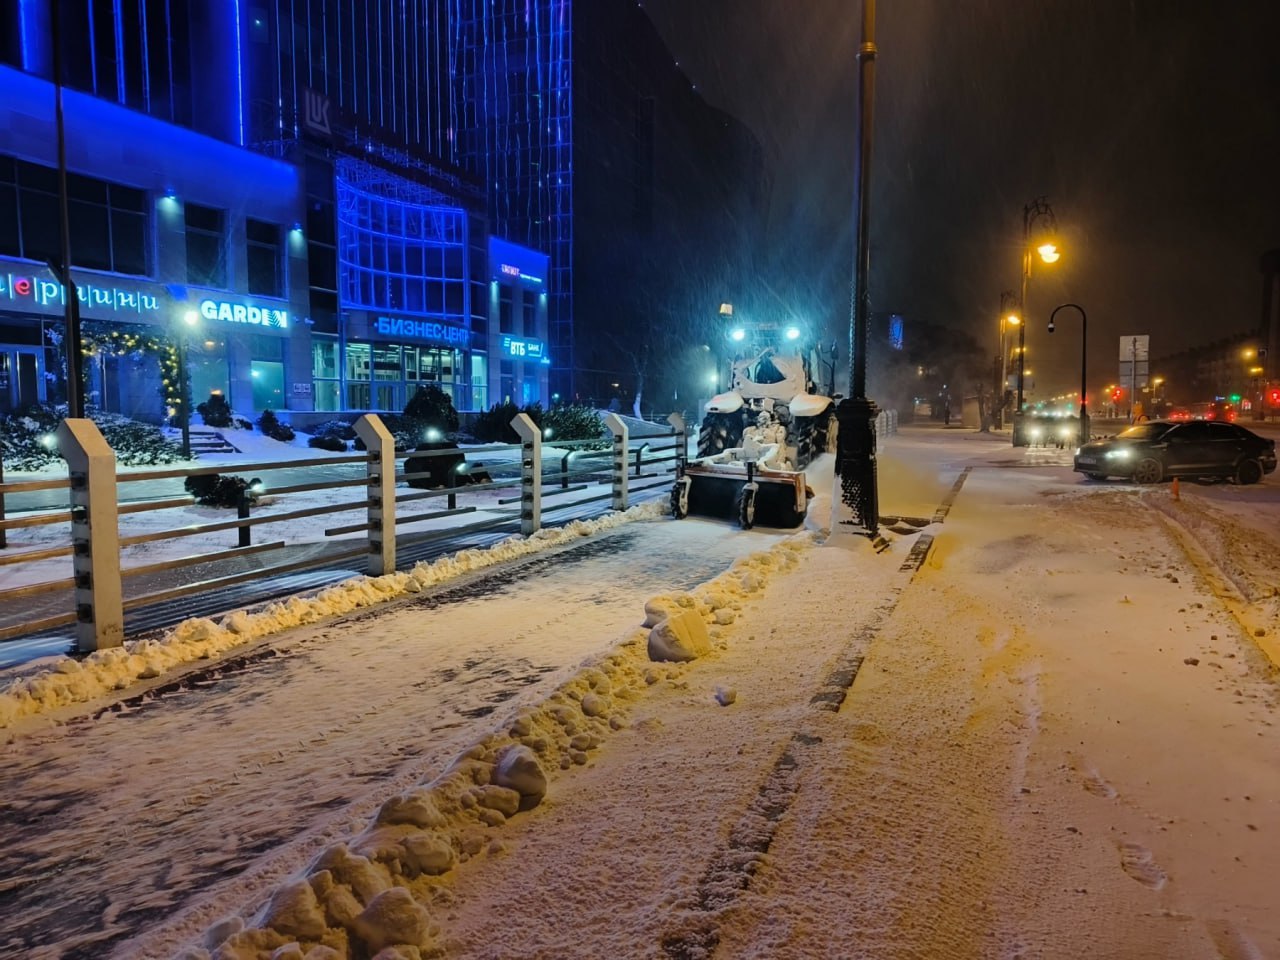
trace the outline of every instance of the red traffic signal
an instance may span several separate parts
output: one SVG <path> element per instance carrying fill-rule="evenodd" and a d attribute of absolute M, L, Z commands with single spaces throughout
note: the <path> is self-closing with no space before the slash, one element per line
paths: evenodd
<path fill-rule="evenodd" d="M 1112 390 L 1112 399 L 1118 401 L 1122 398 L 1122 391 L 1119 387 Z"/>
<path fill-rule="evenodd" d="M 1271 388 L 1268 393 L 1268 402 L 1272 407 L 1280 406 L 1280 388 Z"/>

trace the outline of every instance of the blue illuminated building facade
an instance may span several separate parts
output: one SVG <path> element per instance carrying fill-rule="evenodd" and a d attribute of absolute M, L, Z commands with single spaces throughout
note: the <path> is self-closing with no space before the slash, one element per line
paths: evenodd
<path fill-rule="evenodd" d="M 196 401 L 219 392 L 243 415 L 288 408 L 297 424 L 365 410 L 399 411 L 418 386 L 439 386 L 463 412 L 482 410 L 506 396 L 546 402 L 546 298 L 514 328 L 526 342 L 544 344 L 538 364 L 500 356 L 500 329 L 512 288 L 547 284 L 546 255 L 511 244 L 502 262 L 525 264 L 520 277 L 506 276 L 490 258 L 484 186 L 451 160 L 455 127 L 448 64 L 448 4 L 336 0 L 251 3 L 246 0 L 61 0 L 72 255 L 86 337 L 91 404 L 145 419 L 163 418 L 160 362 L 144 346 L 159 339 L 185 345 Z M 63 291 L 48 263 L 59 259 L 51 7 L 44 1 L 6 5 L 0 21 L 0 413 L 65 397 L 65 363 L 61 349 Z"/>
<path fill-rule="evenodd" d="M 243 416 L 287 408 L 298 425 L 369 410 L 399 411 L 419 386 L 439 386 L 461 411 L 481 411 L 508 398 L 517 404 L 602 396 L 627 367 L 616 333 L 640 337 L 656 311 L 676 311 L 663 288 L 674 278 L 704 275 L 694 250 L 709 241 L 721 252 L 752 231 L 753 210 L 738 207 L 757 172 L 754 142 L 737 123 L 706 106 L 674 63 L 642 9 L 627 0 L 118 0 L 54 0 L 61 10 L 72 255 L 86 329 L 92 333 L 91 400 L 106 409 L 154 419 L 163 416 L 157 363 L 140 345 L 149 336 L 181 341 L 189 352 L 195 401 L 220 391 Z M 62 294 L 48 263 L 59 257 L 51 0 L 25 0 L 0 7 L 0 412 L 66 394 L 59 338 Z M 106 331 L 133 337 L 100 346 Z"/>

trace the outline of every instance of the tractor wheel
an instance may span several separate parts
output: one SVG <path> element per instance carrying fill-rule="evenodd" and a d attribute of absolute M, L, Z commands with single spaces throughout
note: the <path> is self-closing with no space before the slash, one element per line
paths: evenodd
<path fill-rule="evenodd" d="M 756 491 L 748 487 L 744 487 L 738 496 L 737 509 L 739 521 L 742 529 L 749 530 L 754 526 L 755 516 L 755 497 Z"/>
<path fill-rule="evenodd" d="M 708 414 L 704 419 L 699 432 L 697 453 L 698 459 L 715 455 L 726 449 L 740 445 L 743 429 L 743 415 L 741 411 L 728 414 Z"/>
<path fill-rule="evenodd" d="M 687 499 L 684 495 L 684 483 L 677 483 L 673 488 L 670 495 L 671 510 L 673 518 L 678 520 L 686 517 L 688 512 L 687 508 L 688 504 Z"/>

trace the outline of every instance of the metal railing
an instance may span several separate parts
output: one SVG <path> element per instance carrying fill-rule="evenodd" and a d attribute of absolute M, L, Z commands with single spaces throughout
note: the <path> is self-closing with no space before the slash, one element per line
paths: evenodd
<path fill-rule="evenodd" d="M 632 450 L 624 421 L 612 415 L 605 418 L 613 443 L 603 450 L 598 441 L 560 443 L 544 478 L 542 435 L 532 420 L 522 413 L 511 423 L 521 438 L 520 444 L 396 452 L 393 437 L 377 415 L 364 415 L 354 427 L 367 452 L 326 458 L 117 473 L 114 453 L 91 420 L 65 420 L 58 429 L 59 449 L 68 464 L 67 478 L 0 484 L 0 496 L 55 489 L 68 490 L 70 507 L 6 516 L 0 511 L 0 532 L 68 523 L 70 538 L 59 545 L 20 550 L 0 542 L 0 572 L 51 559 L 71 557 L 72 575 L 0 590 L 0 609 L 18 610 L 14 602 L 70 590 L 68 608 L 0 628 L 0 641 L 74 623 L 77 650 L 87 652 L 123 643 L 125 610 L 269 577 L 364 557 L 368 575 L 393 573 L 399 548 L 486 531 L 537 532 L 545 512 L 554 511 L 561 521 L 583 506 L 608 501 L 610 510 L 626 510 L 631 495 L 669 484 L 686 438 L 674 428 L 670 438 L 653 438 Z M 120 517 L 192 506 L 193 496 L 166 496 L 123 503 L 120 488 L 141 481 L 171 480 L 227 473 L 300 472 L 343 465 L 364 465 L 355 477 L 313 480 L 291 476 L 269 490 L 273 505 L 288 497 L 327 489 L 365 488 L 349 500 L 252 515 L 252 496 L 242 495 L 235 518 L 122 534 Z M 322 528 L 325 548 L 300 559 L 288 559 L 285 538 L 253 543 L 253 532 L 282 522 L 362 510 L 362 520 Z M 127 548 L 182 538 L 206 539 L 231 530 L 237 531 L 237 545 L 154 562 L 126 565 L 122 554 Z M 258 568 L 189 579 L 125 596 L 128 581 L 252 556 L 276 561 Z M 450 457 L 442 487 L 420 489 L 443 474 L 430 460 Z M 474 456 L 498 455 L 480 477 Z M 332 538 L 360 535 L 347 548 L 333 543 Z M 448 521 L 427 529 L 407 529 L 433 521 Z M 458 525 L 457 518 L 475 514 L 476 522 Z M 510 489 L 511 497 L 492 495 Z"/>

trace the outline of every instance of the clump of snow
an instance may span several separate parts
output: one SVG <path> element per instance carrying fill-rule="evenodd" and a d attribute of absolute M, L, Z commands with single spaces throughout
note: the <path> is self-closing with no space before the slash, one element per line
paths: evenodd
<path fill-rule="evenodd" d="M 697 611 L 685 609 L 675 611 L 652 628 L 649 634 L 648 645 L 649 656 L 654 660 L 686 662 L 700 658 L 712 650 L 706 624 Z"/>
<path fill-rule="evenodd" d="M 645 604 L 646 619 L 656 623 L 627 632 L 608 652 L 585 662 L 576 673 L 539 704 L 525 706 L 501 727 L 462 753 L 438 778 L 387 799 L 361 834 L 322 850 L 303 873 L 282 884 L 250 922 L 228 917 L 213 926 L 184 956 L 190 960 L 238 960 L 263 956 L 311 960 L 331 956 L 412 956 L 437 949 L 438 930 L 427 909 L 414 895 L 429 892 L 427 881 L 445 881 L 458 864 L 502 847 L 496 833 L 508 820 L 541 804 L 553 787 L 557 772 L 583 765 L 611 734 L 627 726 L 629 706 L 659 682 L 680 683 L 682 663 L 653 663 L 646 638 L 675 619 L 684 631 L 701 634 L 709 651 L 719 612 L 756 598 L 774 574 L 792 568 L 815 540 L 803 533 L 736 562 L 728 571 L 691 592 L 654 597 Z M 723 706 L 736 700 L 736 692 L 718 688 L 716 697 Z"/>
<path fill-rule="evenodd" d="M 548 549 L 627 523 L 661 517 L 668 509 L 665 503 L 654 501 L 591 520 L 576 520 L 559 528 L 545 528 L 527 537 L 516 535 L 485 549 L 470 549 L 403 571 L 376 577 L 356 577 L 324 589 L 311 597 L 293 597 L 251 613 L 240 609 L 216 621 L 206 618 L 188 619 L 160 638 L 146 639 L 95 652 L 81 661 L 67 656 L 39 673 L 11 681 L 0 693 L 0 729 L 21 719 L 123 690 L 140 681 L 152 680 L 187 664 L 220 656 L 235 647 L 302 625 L 427 589 L 466 573 Z"/>

